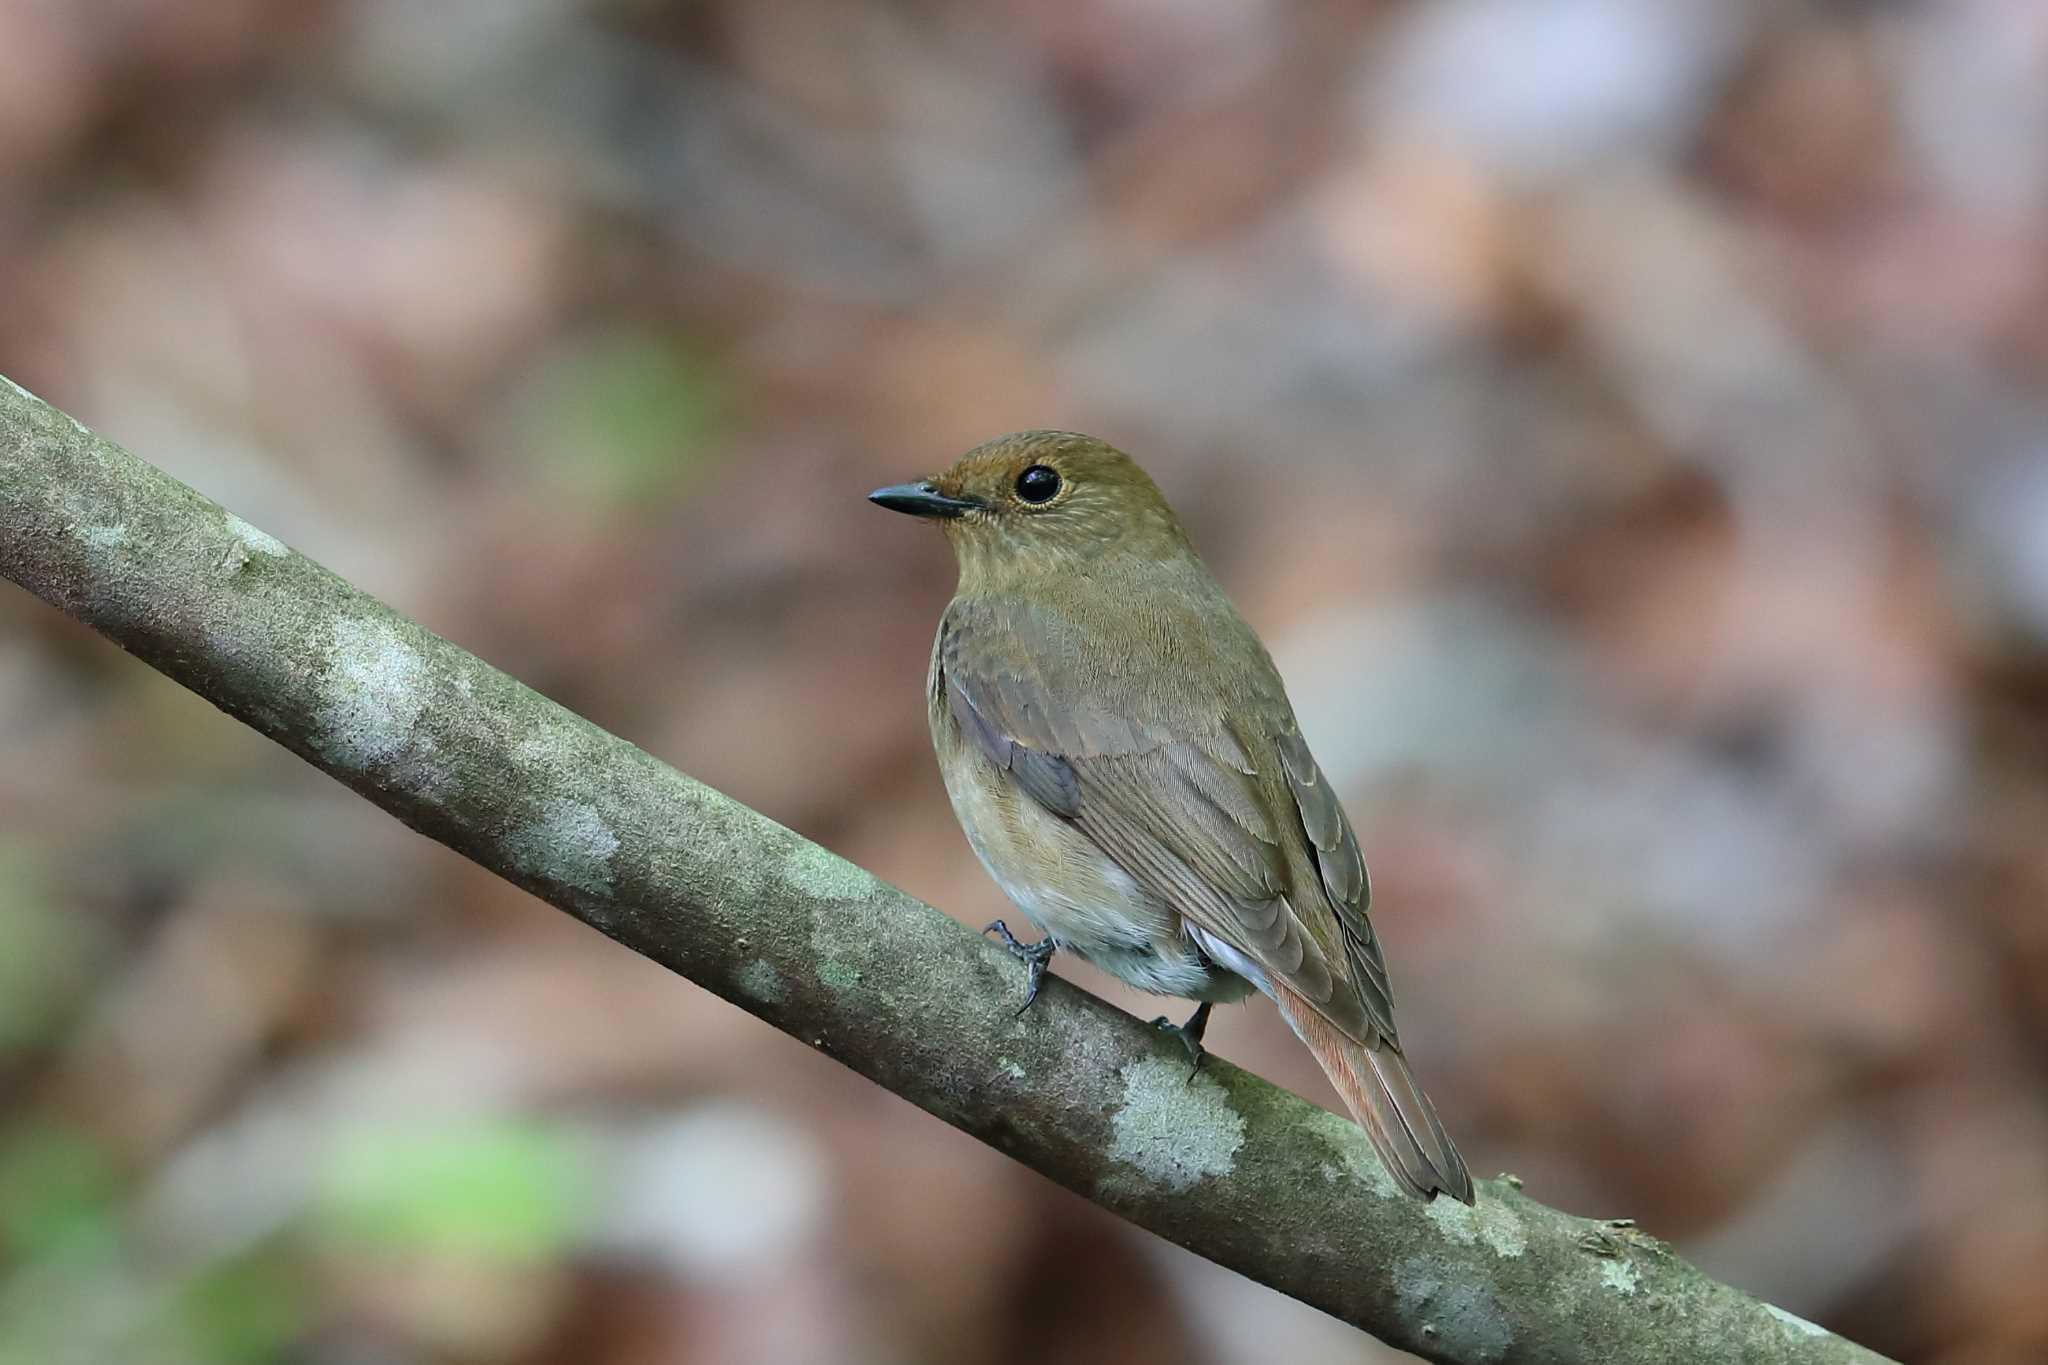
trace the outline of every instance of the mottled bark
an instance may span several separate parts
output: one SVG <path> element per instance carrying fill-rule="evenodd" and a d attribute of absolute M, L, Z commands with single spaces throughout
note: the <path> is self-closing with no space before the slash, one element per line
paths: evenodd
<path fill-rule="evenodd" d="M 1482 1181 L 1477 1208 L 1400 1197 L 1354 1126 L 1217 1059 L 1189 1085 L 1181 1045 L 1083 992 L 1053 981 L 1030 1014 L 1015 1016 L 1023 968 L 970 930 L 566 710 L 407 619 L 198 494 L 0 378 L 0 572 L 440 842 L 1130 1221 L 1436 1362 L 1868 1363 L 1880 1357 L 1704 1276 L 1637 1228 L 1576 1218 L 1538 1204 L 1505 1181 Z"/>

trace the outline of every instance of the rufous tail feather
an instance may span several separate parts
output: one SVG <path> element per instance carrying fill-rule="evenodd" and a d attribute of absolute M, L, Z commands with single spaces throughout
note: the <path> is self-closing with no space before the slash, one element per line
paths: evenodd
<path fill-rule="evenodd" d="M 1468 1205 L 1474 1203 L 1474 1190 L 1468 1169 L 1397 1048 L 1389 1041 L 1371 1049 L 1342 1033 L 1300 995 L 1276 983 L 1272 992 L 1283 1018 L 1312 1053 L 1398 1183 L 1425 1200 L 1440 1191 Z"/>

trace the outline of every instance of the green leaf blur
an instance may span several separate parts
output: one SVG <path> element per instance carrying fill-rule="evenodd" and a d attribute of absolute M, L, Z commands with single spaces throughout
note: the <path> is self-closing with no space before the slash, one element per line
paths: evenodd
<path fill-rule="evenodd" d="M 511 404 L 510 448 L 522 453 L 537 475 L 594 502 L 626 504 L 675 499 L 707 459 L 720 428 L 724 402 L 719 375 L 701 352 L 673 336 L 627 327 L 575 335 L 558 344 L 519 385 Z"/>
<path fill-rule="evenodd" d="M 480 1122 L 440 1127 L 394 1127 L 363 1130 L 344 1142 L 317 1195 L 311 1223 L 317 1237 L 342 1248 L 450 1255 L 489 1260 L 533 1260 L 557 1253 L 572 1236 L 584 1203 L 585 1180 L 575 1153 L 563 1139 L 539 1127 L 509 1122 Z"/>

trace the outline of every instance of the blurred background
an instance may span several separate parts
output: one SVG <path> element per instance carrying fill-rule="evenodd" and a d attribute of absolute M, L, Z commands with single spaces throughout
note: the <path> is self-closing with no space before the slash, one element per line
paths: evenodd
<path fill-rule="evenodd" d="M 1475 1168 L 1585 1215 L 1632 1216 L 1721 1276 L 1910 1361 L 2005 1363 L 2048 1353 L 2048 9 L 2027 0 L 1062 0 L 1006 7 L 951 0 L 0 0 L 0 370 L 562 702 L 977 926 L 1006 908 L 956 832 L 928 751 L 920 686 L 952 568 L 940 537 L 861 501 L 1006 429 L 1077 427 L 1140 455 L 1275 656 L 1364 840 L 1413 1058 Z M 1348 1362 L 1397 1358 L 1313 1312 L 1135 1232 L 428 843 L 22 593 L 0 592 L 0 1361 L 7 1365 L 525 1365 Z M 1328 1105 L 1335 1097 L 1267 1005 L 1219 1012 L 1215 1050 Z M 1159 1007 L 1064 959 L 1056 969 L 1150 1017 Z"/>

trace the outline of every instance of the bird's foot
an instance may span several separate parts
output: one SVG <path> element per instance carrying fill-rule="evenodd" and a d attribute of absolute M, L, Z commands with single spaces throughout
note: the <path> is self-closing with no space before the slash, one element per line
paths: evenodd
<path fill-rule="evenodd" d="M 1154 1027 L 1177 1038 L 1188 1051 L 1192 1063 L 1187 1082 L 1192 1082 L 1208 1052 L 1202 1042 L 1212 1007 L 1211 1002 L 1203 1001 L 1184 1025 L 1174 1025 L 1166 1015 L 1155 1018 L 1151 1023 Z"/>
<path fill-rule="evenodd" d="M 1057 950 L 1055 942 L 1048 935 L 1033 943 L 1024 943 L 1014 937 L 1003 921 L 999 919 L 985 928 L 983 934 L 994 933 L 1003 946 L 1015 957 L 1026 965 L 1028 972 L 1027 989 L 1024 1000 L 1016 1013 L 1020 1015 L 1031 1007 L 1037 998 L 1050 961 Z"/>

